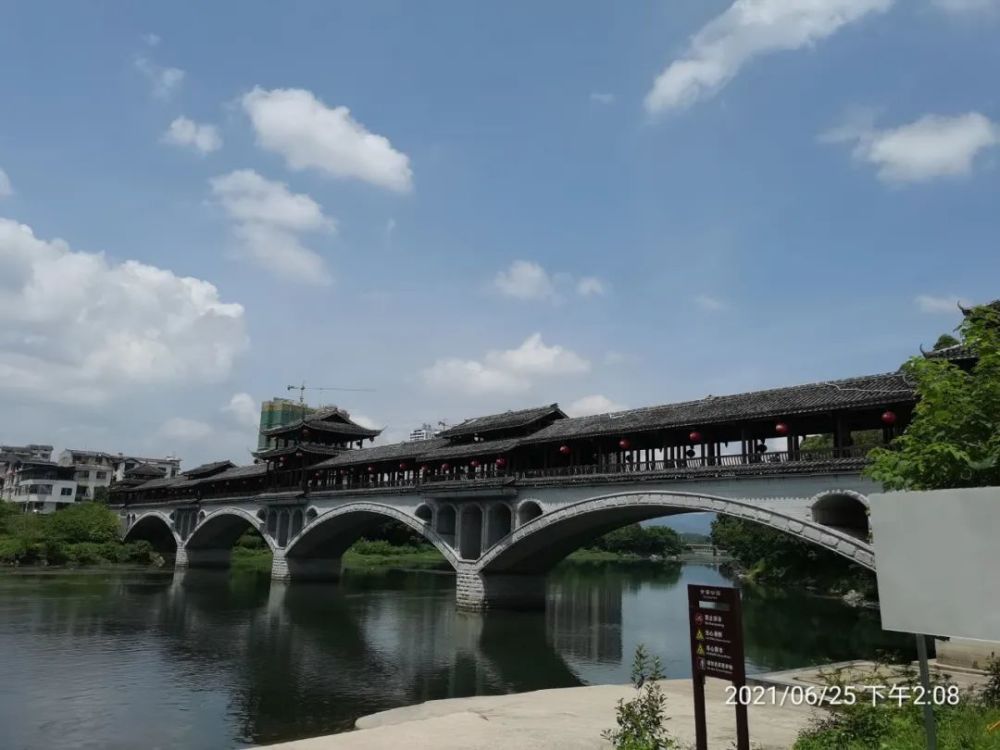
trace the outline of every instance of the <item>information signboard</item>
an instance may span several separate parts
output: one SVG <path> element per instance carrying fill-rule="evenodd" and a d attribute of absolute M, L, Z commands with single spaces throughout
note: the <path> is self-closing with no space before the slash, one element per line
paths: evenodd
<path fill-rule="evenodd" d="M 717 677 L 728 681 L 738 688 L 745 686 L 745 670 L 740 592 L 731 587 L 688 585 L 692 667 L 692 678 L 695 704 L 696 750 L 707 750 L 707 735 L 704 690 L 704 677 Z M 746 704 L 736 700 L 737 750 L 750 750 Z M 738 689 L 736 695 L 743 695 Z"/>

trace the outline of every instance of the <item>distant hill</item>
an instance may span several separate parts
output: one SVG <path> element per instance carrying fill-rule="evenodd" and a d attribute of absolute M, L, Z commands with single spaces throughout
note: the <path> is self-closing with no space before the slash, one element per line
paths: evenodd
<path fill-rule="evenodd" d="M 711 537 L 706 534 L 687 532 L 679 533 L 681 541 L 687 544 L 711 544 Z"/>

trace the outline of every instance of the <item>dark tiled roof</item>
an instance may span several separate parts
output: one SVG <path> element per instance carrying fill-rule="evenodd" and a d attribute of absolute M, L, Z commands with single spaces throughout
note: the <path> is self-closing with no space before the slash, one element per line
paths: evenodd
<path fill-rule="evenodd" d="M 183 472 L 183 476 L 189 479 L 198 479 L 218 473 L 234 466 L 230 460 L 221 461 L 204 464 Z"/>
<path fill-rule="evenodd" d="M 501 454 L 511 450 L 523 441 L 524 437 L 512 439 L 466 443 L 458 445 L 452 445 L 427 452 L 420 457 L 422 461 L 436 461 L 462 457 L 492 456 Z"/>
<path fill-rule="evenodd" d="M 131 469 L 126 473 L 131 477 L 163 477 L 166 473 L 166 468 L 155 466 L 148 464 L 141 463 Z"/>
<path fill-rule="evenodd" d="M 200 480 L 200 483 L 205 483 L 245 479 L 263 475 L 267 473 L 267 465 L 262 463 L 260 464 L 252 464 L 244 466 L 235 466 L 222 472 Z"/>
<path fill-rule="evenodd" d="M 329 407 L 306 415 L 305 420 L 297 420 L 289 424 L 274 427 L 261 431 L 264 436 L 271 436 L 298 431 L 303 425 L 312 430 L 362 437 L 374 437 L 381 433 L 381 430 L 366 428 L 351 420 L 347 412 L 336 407 Z"/>
<path fill-rule="evenodd" d="M 963 344 L 957 344 L 952 346 L 942 348 L 923 353 L 924 357 L 928 359 L 942 359 L 951 361 L 976 359 L 976 355 L 971 348 Z"/>
<path fill-rule="evenodd" d="M 567 417 L 555 403 L 550 405 L 515 411 L 510 411 L 466 420 L 460 424 L 440 432 L 438 436 L 451 438 L 468 436 L 502 430 L 521 428 L 552 415 L 559 419 Z"/>
<path fill-rule="evenodd" d="M 884 374 L 817 383 L 718 397 L 711 396 L 700 400 L 631 410 L 614 413 L 559 420 L 521 441 L 525 443 L 544 442 L 576 437 L 618 434 L 648 430 L 694 427 L 704 425 L 824 412 L 837 409 L 879 406 L 884 404 L 913 402 L 917 400 L 915 390 L 900 373 Z"/>
<path fill-rule="evenodd" d="M 148 481 L 135 487 L 136 490 L 145 490 L 171 488 L 182 483 L 186 483 L 186 478 L 182 475 L 178 475 L 170 478 L 161 478 Z"/>
<path fill-rule="evenodd" d="M 352 423 L 337 422 L 314 420 L 307 420 L 303 425 L 310 430 L 356 437 L 375 437 L 382 431 L 368 428 Z M 271 436 L 297 432 L 304 423 L 300 421 L 290 424 L 261 431 L 264 436 Z"/>
<path fill-rule="evenodd" d="M 333 458 L 324 461 L 313 468 L 322 468 L 358 465 L 393 460 L 414 459 L 426 453 L 430 450 L 448 445 L 448 441 L 438 438 L 426 440 L 403 442 L 345 451 Z"/>
<path fill-rule="evenodd" d="M 343 448 L 318 443 L 304 442 L 302 443 L 289 446 L 272 448 L 255 451 L 253 455 L 259 458 L 266 459 L 296 454 L 295 453 L 300 450 L 305 453 L 316 455 L 336 455 L 347 450 Z"/>

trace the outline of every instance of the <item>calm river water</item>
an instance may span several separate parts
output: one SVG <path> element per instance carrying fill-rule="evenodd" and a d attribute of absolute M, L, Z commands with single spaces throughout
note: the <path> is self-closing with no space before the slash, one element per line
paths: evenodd
<path fill-rule="evenodd" d="M 359 715 L 430 699 L 627 681 L 633 649 L 640 641 L 662 657 L 669 677 L 689 677 L 686 583 L 728 584 L 714 567 L 702 566 L 564 564 L 550 574 L 547 612 L 464 615 L 454 611 L 454 578 L 438 571 L 348 570 L 341 584 L 275 584 L 260 575 L 196 572 L 0 573 L 0 747 L 4 750 L 226 748 L 273 742 L 346 730 Z M 748 589 L 743 596 L 749 671 L 771 670 L 872 655 L 905 642 L 880 630 L 876 614 L 851 609 L 834 600 L 768 595 Z"/>

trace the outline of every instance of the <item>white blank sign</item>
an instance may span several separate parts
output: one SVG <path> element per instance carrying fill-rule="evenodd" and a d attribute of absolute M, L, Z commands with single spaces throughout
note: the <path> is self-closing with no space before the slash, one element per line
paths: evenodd
<path fill-rule="evenodd" d="M 933 635 L 1000 641 L 1000 487 L 888 493 L 870 496 L 871 517 L 882 626 L 886 630 Z"/>

